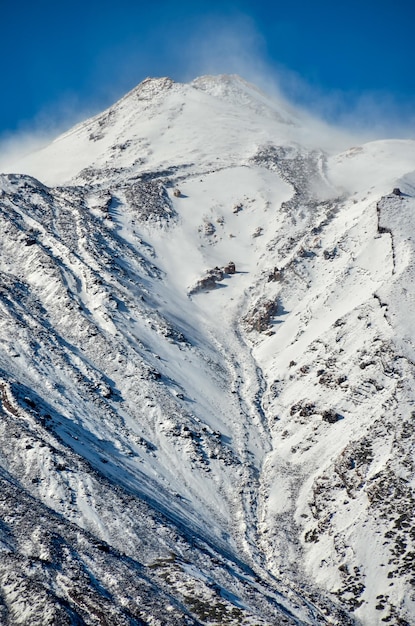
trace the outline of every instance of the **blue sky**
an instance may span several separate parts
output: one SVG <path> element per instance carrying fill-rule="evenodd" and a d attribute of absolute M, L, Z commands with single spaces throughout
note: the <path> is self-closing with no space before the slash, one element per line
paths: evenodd
<path fill-rule="evenodd" d="M 377 128 L 380 133 L 398 132 L 413 137 L 412 124 L 415 118 L 415 38 L 413 34 L 415 19 L 415 3 L 408 0 L 327 2 L 290 0 L 269 2 L 246 0 L 201 1 L 78 0 L 55 2 L 47 0 L 0 0 L 2 21 L 1 56 L 0 138 L 18 132 L 60 129 L 109 105 L 147 76 L 169 76 L 182 82 L 204 73 L 238 73 L 263 87 L 276 83 L 289 98 L 315 111 L 327 119 L 345 124 Z"/>

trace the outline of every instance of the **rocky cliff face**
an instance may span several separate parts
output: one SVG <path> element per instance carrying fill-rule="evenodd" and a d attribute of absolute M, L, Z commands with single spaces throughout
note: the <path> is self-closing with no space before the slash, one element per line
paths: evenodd
<path fill-rule="evenodd" d="M 3 624 L 411 624 L 415 618 L 413 556 L 414 350 L 413 297 L 415 141 L 375 142 L 343 151 L 337 133 L 266 97 L 237 77 L 203 77 L 185 86 L 164 78 L 145 81 L 110 109 L 70 131 L 39 152 L 25 158 L 0 177 L 1 254 L 0 259 L 0 448 L 2 487 L 0 537 L 0 615 Z"/>

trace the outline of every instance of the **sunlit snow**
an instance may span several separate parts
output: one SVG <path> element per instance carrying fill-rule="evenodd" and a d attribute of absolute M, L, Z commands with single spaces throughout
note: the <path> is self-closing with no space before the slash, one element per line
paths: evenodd
<path fill-rule="evenodd" d="M 132 624 L 379 624 L 410 624 L 415 620 L 412 516 L 414 509 L 413 423 L 415 350 L 414 295 L 415 141 L 381 141 L 349 147 L 346 136 L 271 99 L 237 77 L 202 77 L 185 86 L 166 79 L 148 79 L 108 110 L 70 130 L 43 149 L 13 163 L 0 180 L 1 247 L 0 278 L 1 476 L 9 497 L 1 510 L 0 541 L 5 573 L 0 579 L 0 618 L 7 624 L 85 623 Z"/>

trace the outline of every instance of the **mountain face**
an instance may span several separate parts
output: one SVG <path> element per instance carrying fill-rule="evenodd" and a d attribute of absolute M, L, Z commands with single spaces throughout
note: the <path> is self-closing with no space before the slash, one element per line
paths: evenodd
<path fill-rule="evenodd" d="M 0 177 L 1 254 L 0 259 L 0 482 L 0 623 L 10 625 L 227 625 L 413 624 L 415 620 L 415 465 L 415 322 L 413 318 L 415 265 L 415 141 L 379 141 L 344 149 L 347 138 L 266 95 L 236 76 L 203 77 L 184 85 L 165 79 L 147 79 L 107 111 L 75 127 L 38 152 L 27 156 Z"/>

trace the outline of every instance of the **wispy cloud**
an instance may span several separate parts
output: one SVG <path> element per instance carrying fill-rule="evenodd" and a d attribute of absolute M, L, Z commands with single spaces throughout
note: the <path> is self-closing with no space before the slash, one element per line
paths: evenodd
<path fill-rule="evenodd" d="M 10 172 L 13 168 L 13 164 L 25 155 L 38 150 L 49 143 L 57 136 L 82 120 L 97 112 L 99 108 L 81 102 L 76 95 L 69 93 L 62 95 L 58 101 L 45 105 L 32 120 L 23 120 L 16 131 L 0 134 L 0 171 Z"/>
<path fill-rule="evenodd" d="M 201 73 L 211 74 L 228 73 L 238 73 L 251 78 L 262 74 L 265 63 L 265 41 L 257 30 L 253 21 L 249 16 L 240 15 L 227 19 L 214 16 L 205 19 L 182 44 L 182 48 L 184 71 L 184 78 L 187 79 Z"/>
<path fill-rule="evenodd" d="M 358 92 L 324 89 L 320 86 L 309 82 L 297 73 L 272 59 L 268 55 L 266 42 L 250 17 L 241 14 L 225 20 L 219 17 L 209 17 L 196 28 L 191 36 L 180 40 L 177 44 L 176 57 L 181 68 L 180 79 L 189 80 L 202 74 L 236 73 L 258 86 L 267 94 L 288 101 L 314 117 L 337 127 L 342 131 L 361 137 L 362 141 L 388 137 L 415 138 L 415 115 L 412 107 L 402 105 L 392 93 L 370 91 Z"/>
<path fill-rule="evenodd" d="M 415 116 L 413 107 L 400 103 L 394 94 L 383 91 L 375 91 L 367 90 L 362 92 L 341 90 L 328 90 L 308 82 L 298 74 L 281 66 L 278 71 L 280 88 L 287 98 L 312 114 L 329 123 L 359 136 L 366 141 L 382 138 L 415 138 Z"/>

